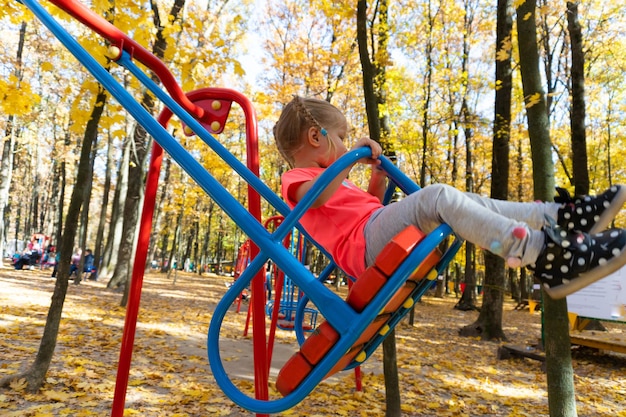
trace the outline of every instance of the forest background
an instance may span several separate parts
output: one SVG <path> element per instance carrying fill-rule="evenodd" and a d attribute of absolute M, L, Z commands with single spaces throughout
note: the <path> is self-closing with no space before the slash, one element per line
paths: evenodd
<path fill-rule="evenodd" d="M 130 258 L 121 247 L 126 192 L 143 165 L 148 144 L 140 151 L 133 137 L 135 122 L 98 85 L 36 19 L 16 2 L 7 1 L 0 14 L 2 38 L 0 127 L 5 133 L 0 191 L 3 243 L 8 249 L 11 241 L 28 241 L 35 232 L 50 236 L 52 246 L 60 241 L 64 217 L 77 176 L 76 170 L 87 127 L 95 108 L 102 108 L 90 154 L 92 179 L 86 187 L 75 247 L 92 248 L 100 262 L 100 276 L 116 288 L 127 281 Z M 173 3 L 157 1 L 145 4 L 129 1 L 93 2 L 89 5 L 150 50 L 158 32 L 167 40 L 162 57 L 185 91 L 210 86 L 233 88 L 249 97 L 258 113 L 262 179 L 278 192 L 280 174 L 286 167 L 275 150 L 271 130 L 283 106 L 295 94 L 327 99 L 344 111 L 350 123 L 349 142 L 368 134 L 356 37 L 355 12 L 350 2 L 300 1 L 277 2 L 271 1 L 183 1 L 178 20 L 165 19 Z M 489 194 L 495 82 L 494 60 L 513 56 L 510 200 L 532 200 L 530 155 L 515 38 L 495 49 L 496 5 L 471 0 L 439 2 L 400 1 L 389 4 L 390 55 L 386 63 L 388 103 L 382 111 L 390 120 L 391 140 L 400 168 L 422 185 L 439 181 L 465 189 L 471 176 L 472 192 Z M 626 64 L 624 26 L 626 4 L 590 1 L 580 4 L 579 17 L 583 29 L 590 188 L 594 192 L 626 179 L 623 167 L 626 90 L 622 78 Z M 149 256 L 166 270 L 171 260 L 188 261 L 199 271 L 209 264 L 218 269 L 233 261 L 244 238 L 237 226 L 166 156 L 161 180 Z M 570 126 L 570 54 L 565 10 L 560 3 L 544 2 L 539 9 L 539 41 L 556 166 L 556 183 L 572 190 Z M 180 125 L 173 121 L 171 129 L 185 147 L 236 196 L 245 203 L 245 183 L 195 138 L 182 135 Z M 245 160 L 245 131 L 242 115 L 235 112 L 220 140 L 238 157 Z M 103 40 L 68 19 L 68 27 L 98 59 L 105 63 Z M 117 68 L 110 68 L 139 100 L 143 92 Z M 356 167 L 351 178 L 362 184 L 367 170 Z M 468 105 L 471 117 L 462 119 L 461 103 Z M 274 214 L 266 206 L 264 218 Z"/>
<path fill-rule="evenodd" d="M 101 275 L 109 287 L 123 286 L 128 279 L 150 139 L 35 20 L 16 3 L 7 3 L 1 13 L 4 56 L 2 88 L 5 138 L 3 144 L 0 189 L 1 235 L 26 242 L 34 232 L 51 236 L 53 246 L 62 241 L 68 262 L 70 247 L 94 247 Z M 472 1 L 442 2 L 401 2 L 390 5 L 388 25 L 377 27 L 374 16 L 369 22 L 369 35 L 389 42 L 389 49 L 373 51 L 378 68 L 384 68 L 385 100 L 378 110 L 389 125 L 389 137 L 384 137 L 401 168 L 423 186 L 433 182 L 445 182 L 466 190 L 487 194 L 492 178 L 493 94 L 502 87 L 494 80 L 492 63 L 513 60 L 512 127 L 508 143 L 511 162 L 509 199 L 532 200 L 531 157 L 525 111 L 545 100 L 541 93 L 522 95 L 515 30 L 495 48 L 495 9 Z M 272 143 L 271 128 L 282 106 L 295 94 L 318 96 L 342 108 L 351 125 L 351 140 L 367 134 L 363 92 L 353 5 L 337 3 L 210 2 L 205 4 L 175 0 L 171 3 L 152 2 L 145 4 L 94 2 L 89 5 L 164 60 L 186 91 L 207 86 L 223 86 L 236 89 L 250 97 L 260 118 L 262 178 L 277 192 L 279 175 L 285 168 Z M 585 90 L 589 183 L 592 193 L 622 180 L 623 129 L 624 93 L 620 84 L 624 66 L 623 6 L 590 2 L 579 5 L 585 58 Z M 211 265 L 219 270 L 223 263 L 233 260 L 244 235 L 179 169 L 166 158 L 148 259 L 169 267 L 174 259 L 180 264 Z M 573 64 L 570 57 L 569 17 L 562 5 L 540 4 L 537 19 L 542 71 L 557 183 L 572 188 L 574 166 L 571 153 L 573 123 L 578 121 L 571 106 Z M 171 129 L 185 147 L 235 195 L 245 203 L 245 186 L 233 172 L 194 138 L 181 135 L 181 126 L 172 122 Z M 234 116 L 220 139 L 237 157 L 245 158 L 243 118 Z M 66 25 L 105 66 L 105 43 L 70 20 Z M 148 110 L 156 114 L 160 106 L 117 68 L 109 68 Z M 466 254 L 466 271 L 482 271 L 482 259 Z M 520 26 L 529 18 L 519 13 L 524 2 L 513 2 Z M 352 179 L 363 183 L 366 172 L 361 168 L 353 171 Z M 370 13 L 382 13 L 374 2 Z M 72 216 L 82 206 L 80 218 Z M 263 216 L 273 215 L 267 207 Z M 80 169 L 89 164 L 89 172 Z"/>

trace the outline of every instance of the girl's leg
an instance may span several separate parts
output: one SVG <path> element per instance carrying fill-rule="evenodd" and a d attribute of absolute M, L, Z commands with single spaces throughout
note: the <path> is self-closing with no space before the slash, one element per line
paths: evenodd
<path fill-rule="evenodd" d="M 469 193 L 465 195 L 495 212 L 527 224 L 532 228 L 539 229 L 546 225 L 546 216 L 556 220 L 558 225 L 568 230 L 595 234 L 607 228 L 621 209 L 626 201 L 626 187 L 619 185 L 614 185 L 601 194 L 594 196 L 571 197 L 567 191 L 561 188 L 557 188 L 559 196 L 555 198 L 556 203 L 526 203 L 497 200 Z"/>
<path fill-rule="evenodd" d="M 539 216 L 554 212 L 555 206 L 550 204 L 500 202 L 464 193 L 445 185 L 432 185 L 375 212 L 365 228 L 366 248 L 366 262 L 370 266 L 379 252 L 392 237 L 411 223 L 427 234 L 441 223 L 447 223 L 458 236 L 507 259 L 511 267 L 513 259 L 519 265 L 528 266 L 543 284 L 549 295 L 555 298 L 563 297 L 610 274 L 626 264 L 626 229 L 611 229 L 596 233 L 588 233 L 581 229 L 593 230 L 595 221 L 602 229 L 619 210 L 624 200 L 623 187 L 613 187 L 598 197 L 586 197 L 578 201 L 556 206 L 558 221 L 551 220 L 541 231 L 534 229 L 542 226 Z M 583 224 L 580 219 L 590 220 Z"/>
<path fill-rule="evenodd" d="M 523 266 L 534 262 L 542 248 L 545 240 L 543 232 L 539 232 L 545 221 L 545 214 L 556 214 L 559 204 L 518 203 L 494 200 L 463 192 L 444 184 L 432 184 L 400 200 L 381 209 L 372 216 L 365 229 L 367 248 L 366 261 L 370 265 L 377 254 L 392 237 L 407 226 L 413 224 L 425 233 L 429 233 L 442 223 L 447 223 L 459 237 L 506 258 L 512 257 L 521 259 Z M 526 232 L 515 236 L 513 232 L 518 228 L 523 228 Z"/>
<path fill-rule="evenodd" d="M 525 223 L 532 229 L 540 230 L 546 223 L 546 216 L 556 219 L 562 204 L 545 202 L 519 202 L 503 200 L 499 200 L 486 197 L 471 193 L 463 193 L 467 198 L 471 199 L 477 203 L 493 212 L 514 220 Z"/>

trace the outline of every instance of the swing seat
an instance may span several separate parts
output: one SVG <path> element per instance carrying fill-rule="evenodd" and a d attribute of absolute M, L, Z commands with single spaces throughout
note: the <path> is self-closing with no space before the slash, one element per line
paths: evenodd
<path fill-rule="evenodd" d="M 363 362 L 368 356 L 365 349 L 375 335 L 385 336 L 391 329 L 389 323 L 394 316 L 405 314 L 413 305 L 415 301 L 412 297 L 417 287 L 417 282 L 424 278 L 433 279 L 438 275 L 434 268 L 441 259 L 441 252 L 436 248 L 418 265 L 405 282 L 344 355 L 328 373 L 326 378 L 354 363 L 355 366 Z M 361 312 L 374 297 L 385 285 L 396 269 L 408 256 L 417 245 L 427 236 L 414 226 L 408 226 L 393 238 L 378 255 L 373 265 L 367 268 L 350 289 L 346 301 L 356 312 Z M 279 372 L 276 382 L 276 388 L 284 397 L 292 392 L 323 359 L 326 354 L 340 339 L 340 335 L 327 321 L 323 321 L 304 342 L 300 348 L 285 364 Z"/>
<path fill-rule="evenodd" d="M 282 330 L 294 330 L 296 325 L 295 319 L 298 302 L 281 302 L 278 313 L 278 319 L 276 323 L 277 327 Z M 304 308 L 304 319 L 301 324 L 302 329 L 306 332 L 312 332 L 314 329 L 317 321 L 318 311 L 311 308 Z M 268 316 L 272 317 L 273 305 L 266 307 Z"/>

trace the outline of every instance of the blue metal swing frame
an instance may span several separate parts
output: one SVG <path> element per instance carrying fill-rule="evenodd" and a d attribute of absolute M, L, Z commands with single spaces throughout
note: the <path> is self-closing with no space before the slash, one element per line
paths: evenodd
<path fill-rule="evenodd" d="M 362 312 L 357 312 L 319 280 L 282 245 L 283 239 L 295 228 L 302 229 L 298 221 L 327 186 L 340 172 L 360 159 L 371 156 L 369 147 L 350 151 L 329 167 L 298 205 L 292 210 L 265 184 L 203 127 L 196 119 L 134 63 L 130 54 L 123 49 L 115 61 L 130 72 L 187 126 L 211 148 L 280 214 L 284 216 L 284 222 L 271 233 L 205 169 L 151 114 L 147 112 L 123 86 L 105 69 L 35 0 L 21 0 L 78 60 L 145 129 L 154 139 L 226 213 L 259 248 L 259 252 L 243 273 L 227 291 L 216 307 L 208 332 L 207 346 L 210 365 L 217 382 L 226 395 L 242 407 L 257 413 L 276 413 L 293 407 L 305 398 L 328 373 L 354 343 L 413 272 L 416 266 L 453 233 L 449 226 L 442 224 L 416 247 Z M 300 322 L 306 303 L 311 301 L 341 337 L 321 361 L 294 391 L 284 397 L 271 400 L 251 398 L 236 387 L 227 374 L 220 355 L 219 339 L 222 323 L 231 305 L 270 258 L 306 294 L 297 311 L 296 322 Z M 419 187 L 386 158 L 381 156 L 381 165 L 394 185 L 407 194 L 419 191 Z M 456 236 L 436 268 L 439 273 L 445 268 L 462 243 Z M 421 280 L 411 297 L 417 301 L 430 286 L 430 280 Z M 385 337 L 377 334 L 368 344 L 366 350 L 368 358 Z M 400 311 L 389 320 L 388 325 L 393 328 L 407 311 Z M 301 328 L 296 327 L 299 343 L 305 338 Z M 358 366 L 361 362 L 352 362 L 346 369 Z"/>

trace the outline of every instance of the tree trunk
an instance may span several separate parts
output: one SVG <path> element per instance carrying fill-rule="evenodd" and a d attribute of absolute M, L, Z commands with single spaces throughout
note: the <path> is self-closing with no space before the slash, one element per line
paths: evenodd
<path fill-rule="evenodd" d="M 123 210 L 123 218 L 122 235 L 117 260 L 112 278 L 109 287 L 125 284 L 128 289 L 131 276 L 131 261 L 135 239 L 135 234 L 139 220 L 139 209 L 142 198 L 146 160 L 151 141 L 142 125 L 136 124 L 132 137 L 132 151 L 130 156 L 128 188 Z M 168 44 L 164 30 L 179 19 L 180 13 L 186 0 L 175 0 L 166 19 L 167 25 L 163 24 L 155 3 L 151 2 L 154 25 L 156 29 L 156 37 L 153 47 L 152 52 L 156 58 L 163 59 Z M 151 93 L 146 91 L 142 97 L 141 104 L 148 112 L 153 113 L 155 109 L 155 100 Z M 153 81 L 159 82 L 157 75 L 152 75 Z M 125 306 L 125 297 L 123 297 L 121 306 Z"/>
<path fill-rule="evenodd" d="M 103 243 L 105 226 L 106 224 L 109 196 L 111 185 L 111 175 L 113 167 L 113 150 L 112 135 L 109 134 L 107 148 L 107 156 L 105 172 L 105 179 L 103 187 L 102 207 L 101 207 L 94 251 L 94 265 L 98 275 L 100 274 L 102 265 L 101 261 L 104 247 Z"/>
<path fill-rule="evenodd" d="M 0 268 L 4 266 L 3 262 L 5 250 L 4 243 L 6 239 L 5 220 L 5 210 L 7 206 L 12 176 L 14 137 L 14 115 L 9 115 L 6 122 L 5 135 L 3 143 L 2 156 L 0 163 Z M 18 80 L 22 80 L 22 58 L 24 46 L 27 23 L 23 21 L 20 28 L 20 33 L 16 58 L 16 64 L 15 75 Z"/>
<path fill-rule="evenodd" d="M 476 253 L 475 245 L 466 241 L 465 244 L 465 270 L 463 274 L 464 278 L 464 289 L 462 292 L 461 297 L 454 308 L 462 311 L 477 310 L 475 303 L 476 284 L 475 261 L 475 251 Z"/>
<path fill-rule="evenodd" d="M 5 250 L 4 243 L 6 241 L 5 218 L 5 212 L 8 212 L 7 207 L 12 176 L 13 154 L 13 135 L 14 137 L 13 128 L 14 118 L 11 114 L 7 119 L 5 133 L 5 137 L 3 142 L 2 159 L 0 163 L 0 268 L 4 266 L 3 262 Z M 16 243 L 15 249 L 17 252 L 17 240 Z"/>
<path fill-rule="evenodd" d="M 112 204 L 112 210 L 107 241 L 105 248 L 102 266 L 101 276 L 110 278 L 109 267 L 117 264 L 117 260 L 123 225 L 123 216 L 121 215 L 124 204 L 124 199 L 127 194 L 128 180 L 128 169 L 131 139 L 126 137 L 123 149 L 123 155 L 122 160 L 118 167 L 117 183 Z M 109 288 L 116 288 L 122 284 L 110 279 L 106 286 Z"/>
<path fill-rule="evenodd" d="M 401 397 L 400 393 L 397 360 L 395 329 L 393 329 L 382 343 L 383 353 L 383 364 L 384 368 L 386 405 L 385 417 L 402 416 L 401 403 Z"/>
<path fill-rule="evenodd" d="M 164 176 L 161 182 L 161 194 L 158 202 L 155 208 L 153 230 L 150 241 L 150 246 L 149 255 L 147 261 L 149 265 L 156 258 L 156 252 L 159 245 L 158 237 L 160 232 L 163 228 L 161 226 L 161 214 L 166 196 L 166 190 L 168 189 L 171 169 L 171 158 L 164 158 L 164 166 L 163 168 Z"/>
<path fill-rule="evenodd" d="M 384 154 L 392 159 L 396 159 L 392 144 L 388 141 L 389 129 L 387 117 L 378 110 L 386 105 L 386 66 L 388 62 L 388 6 L 386 0 L 379 2 L 377 15 L 379 23 L 378 40 L 377 46 L 368 44 L 367 19 L 367 0 L 359 0 L 357 4 L 357 37 L 361 64 L 363 75 L 363 89 L 370 137 L 380 143 Z M 386 417 L 401 416 L 401 404 L 397 364 L 395 331 L 391 331 L 382 344 L 384 353 L 383 360 L 385 383 L 386 407 Z M 372 50 L 372 60 L 370 56 L 370 45 Z"/>
<path fill-rule="evenodd" d="M 57 245 L 57 253 L 60 257 L 60 250 L 61 244 L 63 237 L 64 215 L 64 206 L 67 182 L 67 162 L 63 157 L 60 167 L 60 178 L 59 201 L 57 213 L 56 212 L 57 218 L 57 234 L 55 238 L 55 241 Z M 70 134 L 69 129 L 66 129 L 64 141 L 64 146 L 66 149 L 70 142 Z"/>
<path fill-rule="evenodd" d="M 434 18 L 431 11 L 431 1 L 428 0 L 427 5 L 428 10 L 427 23 L 427 41 L 425 54 L 426 56 L 426 72 L 423 85 L 424 102 L 422 110 L 422 149 L 419 182 L 419 186 L 423 188 L 426 184 L 427 159 L 428 151 L 430 123 L 429 115 L 432 89 L 433 62 L 432 55 L 433 47 L 432 43 L 433 25 Z M 409 324 L 414 325 L 414 308 L 412 308 L 409 314 Z"/>
<path fill-rule="evenodd" d="M 83 255 L 80 260 L 77 273 L 75 277 L 74 283 L 78 284 L 82 279 L 85 261 L 85 252 L 88 248 L 93 251 L 87 243 L 87 236 L 89 221 L 89 208 L 92 192 L 92 181 L 90 180 L 85 188 L 83 199 L 82 210 L 80 218 L 79 237 L 79 247 L 81 247 L 83 251 Z M 89 171 L 88 175 L 90 179 L 93 178 L 93 173 L 96 155 L 97 155 L 97 134 L 93 138 L 92 150 L 90 158 Z M 107 94 L 103 92 L 98 95 L 98 99 L 104 99 L 102 106 L 104 107 L 106 103 Z"/>
<path fill-rule="evenodd" d="M 372 139 L 380 138 L 380 126 L 378 122 L 378 104 L 374 84 L 376 76 L 376 68 L 372 62 L 370 56 L 367 27 L 367 9 L 368 5 L 366 0 L 359 0 L 357 3 L 357 36 L 359 53 L 363 77 L 363 86 L 365 106 L 367 117 L 369 134 Z"/>
<path fill-rule="evenodd" d="M 510 51 L 501 51 L 505 52 L 496 56 L 506 56 L 506 59 L 496 59 L 495 65 L 496 71 L 496 84 L 500 86 L 495 91 L 495 114 L 492 153 L 491 197 L 495 199 L 508 200 L 509 162 L 509 151 L 511 107 L 512 76 Z M 460 334 L 470 336 L 480 336 L 482 340 L 506 340 L 502 325 L 502 313 L 504 294 L 505 274 L 504 259 L 489 252 L 485 252 L 485 281 L 483 287 L 483 301 L 480 313 L 476 322 L 462 329 Z M 498 0 L 497 15 L 496 44 L 498 48 L 505 48 L 512 31 L 512 12 L 509 0 Z"/>
<path fill-rule="evenodd" d="M 104 103 L 103 96 L 107 93 L 100 87 L 99 92 L 95 101 L 91 116 L 87 123 L 80 156 L 76 181 L 71 197 L 60 248 L 60 258 L 56 282 L 39 349 L 32 365 L 25 372 L 8 376 L 0 380 L 0 386 L 7 386 L 12 380 L 26 378 L 29 392 L 37 392 L 43 384 L 46 373 L 49 368 L 56 345 L 63 307 L 68 286 L 70 262 L 74 241 L 76 237 L 78 222 L 85 189 L 91 181 L 90 164 L 91 149 L 98 132 L 98 126 L 103 110 Z"/>
<path fill-rule="evenodd" d="M 176 258 L 177 248 L 178 244 L 183 213 L 183 207 L 181 207 L 179 214 L 177 217 L 176 225 L 174 229 L 172 246 L 171 247 L 168 258 L 169 260 L 169 266 L 167 278 L 170 279 L 172 271 L 176 270 L 181 259 L 177 259 L 174 261 L 175 256 Z"/>
<path fill-rule="evenodd" d="M 575 195 L 588 195 L 590 192 L 586 137 L 586 120 L 585 87 L 584 65 L 585 61 L 581 28 L 578 18 L 578 2 L 567 2 L 567 9 L 568 29 L 570 37 L 572 61 L 571 78 L 571 109 L 570 113 L 572 154 L 572 172 L 575 189 Z M 599 320 L 594 320 L 585 328 L 589 330 L 593 325 L 595 330 L 606 330 Z"/>
<path fill-rule="evenodd" d="M 530 287 L 529 276 L 526 269 L 525 268 L 520 270 L 519 287 L 520 285 L 520 303 L 524 300 L 528 300 L 531 295 Z"/>
<path fill-rule="evenodd" d="M 216 205 L 213 200 L 208 200 L 208 207 L 207 214 L 206 229 L 204 235 L 202 250 L 202 255 L 203 263 L 209 264 L 211 259 L 210 254 L 211 232 L 212 230 L 211 225 Z"/>
<path fill-rule="evenodd" d="M 122 213 L 123 221 L 121 239 L 114 270 L 109 286 L 118 287 L 122 285 L 129 286 L 131 259 L 135 237 L 135 232 L 139 217 L 139 203 L 141 198 L 144 175 L 144 166 L 146 159 L 148 146 L 150 141 L 145 130 L 141 125 L 137 124 L 133 136 L 131 143 L 131 148 L 128 172 L 128 187 Z M 153 99 L 149 94 L 145 94 L 142 104 L 145 108 L 150 109 L 154 107 Z"/>
<path fill-rule="evenodd" d="M 519 45 L 520 65 L 527 115 L 528 129 L 531 145 L 535 198 L 549 202 L 553 197 L 554 183 L 554 167 L 551 155 L 551 144 L 549 134 L 549 125 L 545 95 L 542 88 L 539 67 L 535 10 L 536 0 L 527 0 L 516 9 Z M 545 348 L 550 416 L 572 417 L 577 415 L 576 408 L 569 335 L 569 330 L 566 299 L 554 300 L 544 294 L 544 344 Z"/>
<path fill-rule="evenodd" d="M 571 110 L 570 114 L 572 150 L 572 168 L 575 190 L 575 195 L 585 195 L 589 194 L 589 179 L 586 140 L 585 124 L 586 120 L 585 99 L 584 55 L 581 28 L 578 18 L 578 2 L 567 2 L 567 11 L 568 27 L 570 38 L 572 59 L 571 80 Z"/>
<path fill-rule="evenodd" d="M 522 140 L 520 138 L 517 142 L 517 148 L 516 167 L 517 175 L 519 179 L 516 192 L 517 197 L 517 201 L 523 201 L 524 190 L 523 184 L 521 180 L 524 174 L 524 161 Z M 529 277 L 526 268 L 522 268 L 519 272 L 520 302 L 524 300 L 528 300 L 530 294 L 529 292 L 530 284 L 532 281 L 532 277 Z"/>
<path fill-rule="evenodd" d="M 172 267 L 171 262 L 171 258 L 168 254 L 168 250 L 170 235 L 170 227 L 165 228 L 160 244 L 161 250 L 161 261 L 160 272 L 166 272 Z M 167 212 L 165 219 L 166 224 L 170 224 L 172 214 Z"/>
<path fill-rule="evenodd" d="M 428 11 L 427 22 L 428 26 L 426 30 L 427 41 L 425 54 L 426 64 L 426 73 L 423 80 L 424 98 L 423 108 L 421 109 L 422 115 L 422 150 L 420 170 L 419 185 L 423 188 L 426 184 L 426 178 L 428 146 L 428 133 L 430 129 L 429 116 L 432 87 L 433 62 L 432 55 L 433 49 L 432 40 L 433 22 L 434 18 L 431 11 L 431 1 L 427 0 L 427 5 Z"/>
<path fill-rule="evenodd" d="M 485 269 L 492 271 L 486 274 L 483 286 L 483 299 L 478 318 L 475 322 L 460 329 L 459 334 L 462 336 L 479 337 L 483 340 L 507 340 L 502 327 L 503 293 L 504 281 L 505 277 L 504 270 L 504 266 L 499 262 L 500 258 L 490 254 L 486 254 L 485 259 Z M 496 272 L 498 267 L 502 268 L 500 272 Z"/>

